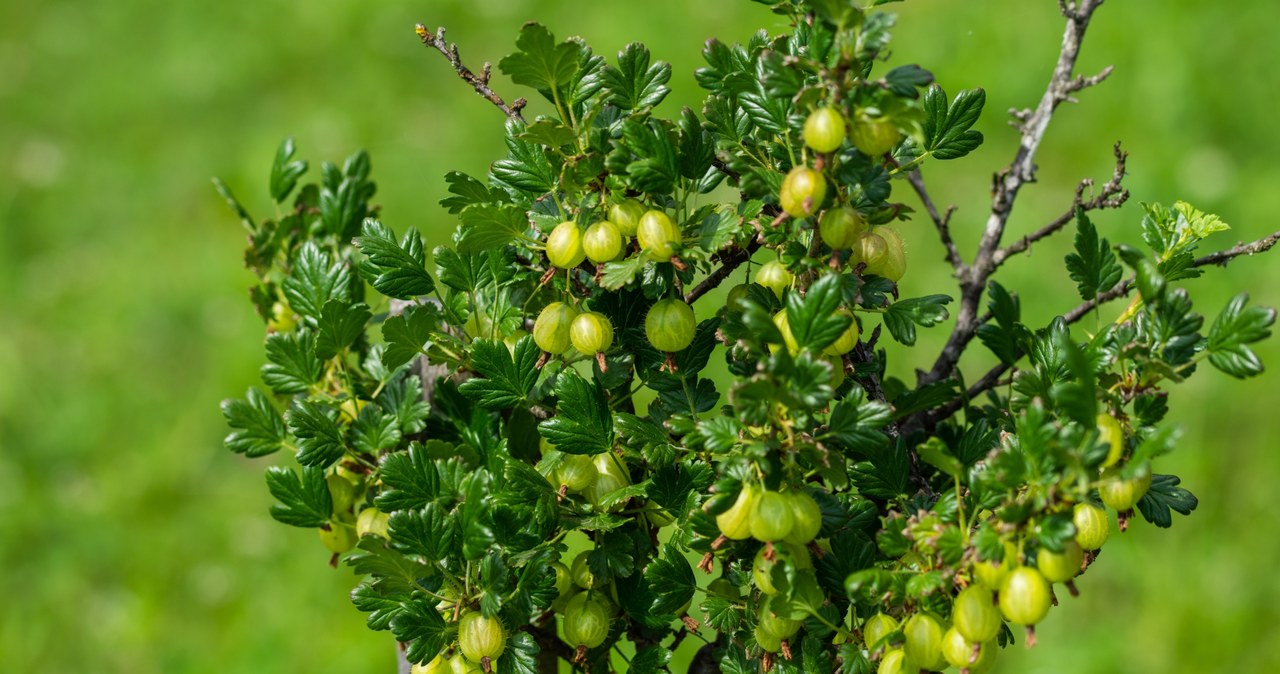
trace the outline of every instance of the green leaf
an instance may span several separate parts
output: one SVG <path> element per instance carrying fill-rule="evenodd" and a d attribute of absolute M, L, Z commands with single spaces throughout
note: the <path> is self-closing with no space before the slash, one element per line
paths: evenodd
<path fill-rule="evenodd" d="M 626 147 L 636 156 L 625 167 L 625 172 L 629 175 L 631 185 L 636 190 L 653 194 L 668 194 L 673 191 L 679 175 L 679 162 L 674 135 L 668 123 L 663 120 L 649 118 L 647 122 L 628 118 L 621 128 Z"/>
<path fill-rule="evenodd" d="M 508 152 L 507 158 L 495 162 L 491 169 L 491 176 L 493 180 L 529 197 L 537 197 L 556 189 L 559 180 L 557 170 L 553 165 L 551 155 L 545 151 L 542 145 L 513 136 L 509 136 L 506 141 Z M 514 131 L 518 129 L 518 124 L 513 123 L 508 127 Z"/>
<path fill-rule="evenodd" d="M 390 512 L 423 508 L 440 497 L 444 491 L 437 463 L 428 453 L 421 443 L 413 442 L 407 451 L 389 454 L 383 459 L 380 470 L 384 488 L 376 500 L 377 507 L 384 512 Z"/>
<path fill-rule="evenodd" d="M 332 499 L 324 475 L 323 469 L 314 467 L 303 467 L 301 477 L 290 468 L 278 466 L 272 466 L 267 469 L 266 475 L 269 491 L 280 503 L 271 506 L 271 514 L 274 519 L 288 525 L 307 528 L 319 528 L 328 522 L 332 509 Z"/>
<path fill-rule="evenodd" d="M 538 378 L 540 371 L 536 366 L 541 353 L 531 336 L 527 335 L 518 340 L 513 354 L 502 341 L 479 339 L 472 342 L 471 352 L 472 366 L 481 377 L 466 381 L 459 386 L 459 391 L 485 409 L 498 410 L 510 408 L 525 403 Z"/>
<path fill-rule="evenodd" d="M 631 283 L 646 264 L 647 260 L 645 255 L 634 255 L 621 262 L 609 262 L 604 265 L 604 269 L 600 282 L 600 287 L 606 290 L 617 290 Z"/>
<path fill-rule="evenodd" d="M 554 150 L 574 142 L 576 138 L 574 131 L 569 127 L 556 120 L 546 118 L 542 118 L 527 126 L 524 132 L 520 133 L 517 137 L 543 145 Z"/>
<path fill-rule="evenodd" d="M 490 254 L 482 253 L 459 253 L 456 249 L 446 246 L 438 246 L 433 251 L 433 257 L 437 266 L 437 276 L 442 284 L 459 292 L 466 293 L 486 287 L 494 282 L 493 270 L 490 264 L 493 253 L 505 257 L 502 252 L 490 250 Z"/>
<path fill-rule="evenodd" d="M 382 333 L 387 345 L 382 358 L 384 366 L 393 370 L 409 362 L 422 353 L 424 348 L 439 320 L 439 311 L 432 303 L 409 307 L 401 314 L 387 318 L 382 327 Z"/>
<path fill-rule="evenodd" d="M 541 24 L 530 22 L 523 26 L 516 43 L 518 51 L 501 59 L 499 63 L 500 70 L 511 77 L 516 84 L 534 88 L 545 94 L 563 89 L 572 83 L 579 70 L 580 46 L 568 41 L 557 44 L 551 32 Z"/>
<path fill-rule="evenodd" d="M 283 203 L 294 188 L 298 178 L 306 172 L 309 164 L 304 160 L 290 161 L 295 153 L 295 147 L 293 137 L 287 137 L 279 147 L 270 173 L 269 192 L 276 203 Z"/>
<path fill-rule="evenodd" d="M 301 315 L 315 318 L 319 316 L 324 305 L 332 299 L 350 301 L 351 271 L 341 262 L 331 262 L 328 254 L 324 252 L 312 241 L 308 241 L 302 248 L 292 263 L 290 274 L 282 283 L 282 288 L 291 308 Z"/>
<path fill-rule="evenodd" d="M 391 379 L 377 398 L 379 405 L 387 412 L 395 415 L 402 435 L 407 435 L 419 432 L 425 427 L 425 420 L 430 410 L 430 405 L 422 399 L 422 388 L 419 376 L 402 374 Z"/>
<path fill-rule="evenodd" d="M 533 636 L 526 632 L 517 632 L 509 637 L 503 654 L 496 663 L 497 674 L 536 674 L 540 673 L 538 658 L 540 650 Z"/>
<path fill-rule="evenodd" d="M 613 446 L 613 422 L 604 393 L 598 385 L 585 379 L 572 370 L 566 370 L 560 373 L 554 392 L 559 399 L 555 416 L 538 424 L 540 433 L 560 451 L 571 454 L 598 454 L 611 450 Z"/>
<path fill-rule="evenodd" d="M 510 204 L 480 204 L 468 207 L 461 212 L 461 223 L 456 241 L 458 252 L 465 254 L 474 254 L 515 242 L 524 236 L 529 226 L 526 213 L 521 207 Z"/>
<path fill-rule="evenodd" d="M 933 83 L 934 77 L 932 73 L 915 64 L 911 64 L 893 68 L 885 75 L 884 80 L 890 91 L 901 97 L 919 98 L 918 88 L 925 87 Z"/>
<path fill-rule="evenodd" d="M 642 43 L 633 43 L 626 46 L 618 55 L 618 68 L 606 66 L 603 71 L 604 88 L 609 94 L 608 100 L 624 110 L 637 110 L 655 106 L 671 91 L 666 85 L 670 79 L 672 70 L 670 64 L 660 61 L 650 65 L 650 52 Z"/>
<path fill-rule="evenodd" d="M 250 458 L 264 456 L 280 450 L 284 445 L 286 437 L 286 428 L 281 415 L 266 396 L 255 387 L 248 388 L 246 399 L 227 399 L 222 402 L 221 409 L 228 425 L 235 430 L 224 438 L 224 445 L 231 451 L 243 454 Z"/>
<path fill-rule="evenodd" d="M 400 510 L 392 513 L 389 522 L 389 528 L 392 538 L 396 543 L 404 546 L 406 552 L 422 556 L 428 560 L 435 562 L 444 560 L 457 553 L 458 522 L 433 501 L 419 510 Z"/>
<path fill-rule="evenodd" d="M 649 611 L 656 616 L 678 618 L 677 611 L 692 599 L 697 586 L 696 579 L 689 563 L 679 551 L 669 543 L 663 546 L 661 557 L 654 560 L 644 570 L 645 581 L 649 584 L 654 597 Z"/>
<path fill-rule="evenodd" d="M 886 445 L 889 439 L 881 430 L 891 419 L 891 408 L 885 403 L 867 399 L 864 389 L 855 384 L 852 390 L 841 400 L 833 405 L 827 432 L 821 436 L 835 442 L 845 454 L 852 456 L 867 456 L 869 452 Z"/>
<path fill-rule="evenodd" d="M 924 122 L 925 150 L 938 159 L 955 159 L 966 155 L 983 143 L 983 134 L 970 128 L 977 122 L 985 102 L 985 90 L 979 89 L 961 91 L 948 106 L 946 94 L 942 87 L 935 83 L 926 92 L 924 106 L 926 116 Z"/>
<path fill-rule="evenodd" d="M 324 360 L 331 358 L 350 345 L 363 334 L 365 327 L 372 315 L 367 305 L 363 303 L 351 305 L 338 300 L 331 300 L 325 304 L 318 319 L 318 333 L 316 341 L 316 356 Z"/>
<path fill-rule="evenodd" d="M 1231 229 L 1218 216 L 1204 213 L 1185 202 L 1178 201 L 1172 210 L 1166 208 L 1159 204 L 1142 204 L 1146 213 L 1142 221 L 1143 237 L 1145 243 L 1154 250 L 1162 263 L 1181 253 L 1193 251 L 1200 241 L 1214 233 Z"/>
<path fill-rule="evenodd" d="M 1135 282 L 1142 299 L 1149 304 L 1157 304 L 1163 296 L 1167 281 L 1156 262 L 1138 249 L 1125 245 L 1117 245 L 1116 250 L 1120 256 L 1135 272 Z"/>
<path fill-rule="evenodd" d="M 1247 346 L 1271 335 L 1270 328 L 1276 320 L 1276 310 L 1264 307 L 1246 307 L 1249 295 L 1242 293 L 1233 297 L 1212 325 L 1208 333 L 1205 348 L 1209 353 L 1210 364 L 1223 372 L 1237 378 L 1244 378 L 1260 374 L 1265 367 L 1254 351 Z"/>
<path fill-rule="evenodd" d="M 668 671 L 666 668 L 673 658 L 673 652 L 669 649 L 658 646 L 650 646 L 639 649 L 629 663 L 628 674 L 657 674 Z"/>
<path fill-rule="evenodd" d="M 290 432 L 298 439 L 297 461 L 304 466 L 326 467 L 340 459 L 345 454 L 346 450 L 342 432 L 336 421 L 337 411 L 327 405 L 312 401 L 298 401 L 288 412 L 287 421 Z"/>
<path fill-rule="evenodd" d="M 787 322 L 798 346 L 818 353 L 837 339 L 849 326 L 851 320 L 849 316 L 836 313 L 842 299 L 842 279 L 839 274 L 827 273 L 812 284 L 802 299 L 797 293 L 787 295 Z"/>
<path fill-rule="evenodd" d="M 916 338 L 916 325 L 923 327 L 931 327 L 947 319 L 949 315 L 945 307 L 953 299 L 945 295 L 937 294 L 923 297 L 900 300 L 889 306 L 883 316 L 884 323 L 896 341 L 909 346 L 914 345 Z"/>
<path fill-rule="evenodd" d="M 952 454 L 944 441 L 937 437 L 930 437 L 927 441 L 917 446 L 917 455 L 926 463 L 953 477 L 961 477 L 963 473 L 963 464 Z"/>
<path fill-rule="evenodd" d="M 989 349 L 1004 363 L 1012 365 L 1018 360 L 1020 353 L 1018 338 L 1020 315 L 1020 301 L 993 279 L 988 285 L 989 309 L 996 323 L 985 323 L 978 328 L 977 335 L 983 343 Z"/>
<path fill-rule="evenodd" d="M 443 650 L 448 641 L 446 637 L 451 631 L 435 606 L 437 599 L 421 596 L 402 603 L 403 610 L 390 620 L 390 628 L 397 641 L 407 645 L 405 656 L 412 663 L 424 663 L 432 659 Z"/>
<path fill-rule="evenodd" d="M 292 333 L 273 333 L 268 336 L 266 342 L 266 355 L 269 362 L 261 367 L 262 380 L 277 393 L 282 394 L 304 393 L 319 382 L 323 373 L 323 363 L 317 356 L 315 335 L 308 330 L 302 329 Z"/>
<path fill-rule="evenodd" d="M 1180 479 L 1172 475 L 1154 474 L 1151 487 L 1138 503 L 1138 509 L 1147 521 L 1159 527 L 1167 528 L 1172 525 L 1171 510 L 1187 516 L 1198 507 L 1198 499 L 1190 491 L 1180 487 Z"/>
<path fill-rule="evenodd" d="M 1110 289 L 1120 282 L 1123 271 L 1107 240 L 1099 238 L 1097 230 L 1085 213 L 1083 209 L 1078 207 L 1076 212 L 1077 230 L 1075 241 L 1075 252 L 1066 256 L 1066 265 L 1071 278 L 1076 282 L 1081 298 L 1087 301 L 1094 299 L 1100 293 Z"/>
<path fill-rule="evenodd" d="M 402 602 L 408 598 L 406 595 L 390 591 L 388 585 L 375 580 L 370 579 L 363 582 L 352 591 L 350 597 L 354 605 L 361 611 L 370 614 L 367 618 L 367 626 L 372 630 L 376 631 L 387 630 L 392 619 L 402 612 Z"/>
<path fill-rule="evenodd" d="M 474 204 L 497 203 L 505 203 L 510 201 L 510 196 L 501 189 L 489 187 L 480 181 L 466 174 L 456 171 L 450 171 L 444 176 L 449 191 L 453 196 L 441 200 L 440 204 L 446 208 L 450 214 L 455 215 L 461 212 L 466 207 Z"/>
<path fill-rule="evenodd" d="M 405 300 L 430 293 L 434 288 L 434 282 L 425 269 L 426 257 L 424 247 L 419 232 L 412 228 L 407 231 L 399 244 L 395 241 L 393 232 L 378 221 L 371 218 L 365 220 L 361 232 L 355 242 L 368 259 L 360 266 L 366 277 L 379 292 L 394 298 Z"/>
<path fill-rule="evenodd" d="M 350 431 L 350 443 L 356 450 L 367 454 L 378 455 L 384 450 L 393 450 L 399 445 L 402 435 L 397 417 L 392 414 L 386 414 L 380 405 L 366 405 L 353 422 Z"/>

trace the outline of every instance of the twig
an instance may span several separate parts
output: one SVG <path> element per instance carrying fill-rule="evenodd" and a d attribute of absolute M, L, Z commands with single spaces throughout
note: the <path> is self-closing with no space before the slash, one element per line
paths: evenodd
<path fill-rule="evenodd" d="M 1128 153 L 1122 150 L 1120 143 L 1116 143 L 1113 149 L 1116 162 L 1111 179 L 1103 185 L 1099 193 L 1090 199 L 1084 200 L 1084 191 L 1093 185 L 1093 181 L 1089 179 L 1082 180 L 1077 186 L 1072 206 L 1061 215 L 1038 230 L 1025 236 L 1007 247 L 997 250 L 992 259 L 993 266 L 997 267 L 1009 258 L 1029 249 L 1032 244 L 1053 234 L 1060 230 L 1075 218 L 1077 211 L 1089 211 L 1118 208 L 1126 202 L 1130 192 L 1121 185 L 1126 173 L 1126 162 Z"/>
<path fill-rule="evenodd" d="M 951 236 L 949 228 L 949 221 L 956 207 L 950 205 L 943 215 L 939 213 L 928 193 L 922 176 L 918 169 L 909 172 L 907 178 L 914 189 L 935 225 L 946 251 L 946 257 L 959 277 L 965 265 Z"/>
<path fill-rule="evenodd" d="M 481 74 L 477 75 L 465 66 L 461 61 L 457 45 L 445 41 L 445 29 L 441 26 L 433 35 L 422 23 L 415 25 L 415 31 L 425 45 L 435 48 L 443 54 L 457 72 L 458 76 L 472 86 L 474 90 L 504 112 L 508 117 L 516 120 L 523 121 L 521 110 L 527 103 L 526 99 L 518 98 L 509 105 L 488 86 L 491 68 L 488 62 L 483 66 Z"/>
<path fill-rule="evenodd" d="M 925 426 L 930 427 L 954 414 L 964 404 L 963 400 L 972 400 L 998 385 L 1002 376 L 1010 369 L 1011 365 L 1003 362 L 992 368 L 968 389 L 966 396 L 962 399 L 958 398 L 929 414 Z M 1280 241 L 1280 230 L 1270 235 L 1249 243 L 1241 243 L 1231 248 L 1196 259 L 1191 266 L 1198 267 L 1213 265 L 1224 266 L 1237 257 L 1248 256 L 1268 251 Z M 1076 323 L 1099 306 L 1128 295 L 1135 286 L 1134 278 L 1123 280 L 1112 288 L 1097 295 L 1094 299 L 1083 302 L 1061 316 L 1068 325 Z M 1021 358 L 1026 354 L 1019 349 L 1015 361 Z"/>
<path fill-rule="evenodd" d="M 759 249 L 761 245 L 757 238 L 753 238 L 745 249 L 735 248 L 720 254 L 720 265 L 703 280 L 686 294 L 685 302 L 690 305 L 699 298 L 720 285 L 732 272 L 749 259 Z"/>
<path fill-rule="evenodd" d="M 1056 108 L 1074 93 L 1100 82 L 1110 73 L 1110 68 L 1090 78 L 1073 77 L 1082 39 L 1093 14 L 1105 0 L 1082 0 L 1075 2 L 1060 0 L 1059 6 L 1067 20 L 1060 52 L 1053 74 L 1035 111 L 1014 112 L 1022 139 L 1012 162 L 994 176 L 991 212 L 983 232 L 973 264 L 959 268 L 960 298 L 956 322 L 948 341 L 929 372 L 920 374 L 918 385 L 926 385 L 951 376 L 965 347 L 973 338 L 979 325 L 978 311 L 987 282 L 996 267 L 995 258 L 1016 199 L 1022 186 L 1035 180 L 1035 156 Z"/>

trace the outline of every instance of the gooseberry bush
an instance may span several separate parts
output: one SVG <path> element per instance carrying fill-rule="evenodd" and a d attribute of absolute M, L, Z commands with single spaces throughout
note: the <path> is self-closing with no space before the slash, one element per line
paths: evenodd
<path fill-rule="evenodd" d="M 255 458 L 287 450 L 295 460 L 266 469 L 275 520 L 316 531 L 324 546 L 362 578 L 350 595 L 372 630 L 389 631 L 416 672 L 663 672 L 678 662 L 697 672 L 982 672 L 1048 614 L 1113 534 L 1140 516 L 1161 528 L 1196 508 L 1197 500 L 1155 462 L 1177 444 L 1178 429 L 1166 420 L 1168 388 L 1208 366 L 1240 379 L 1263 371 L 1249 345 L 1268 336 L 1276 313 L 1236 297 L 1209 322 L 1194 310 L 1187 283 L 1207 267 L 1271 247 L 1276 236 L 1197 258 L 1200 242 L 1227 225 L 1187 204 L 1145 205 L 1133 244 L 1114 244 L 1099 233 L 1088 213 L 1125 203 L 1123 151 L 1106 185 L 1083 181 L 1059 218 L 1011 243 L 1002 241 L 1016 195 L 1033 178 L 1035 153 L 1057 105 L 1104 78 L 1073 76 L 1080 41 L 1101 0 L 1058 2 L 1066 27 L 1057 68 L 1037 108 L 1013 113 L 1020 150 L 997 176 L 977 250 L 967 262 L 951 237 L 951 214 L 933 206 L 921 170 L 931 162 L 960 160 L 981 144 L 982 90 L 949 95 L 922 66 L 884 66 L 894 15 L 845 0 L 792 0 L 771 5 L 794 26 L 789 34 L 758 33 L 737 44 L 709 40 L 696 80 L 707 92 L 702 108 L 661 116 L 672 68 L 635 43 L 608 60 L 577 39 L 557 41 L 543 25 L 528 23 L 498 70 L 545 99 L 544 113 L 527 119 L 524 99 L 507 103 L 438 32 L 417 26 L 421 41 L 443 53 L 461 77 L 505 115 L 506 154 L 482 177 L 450 172 L 440 222 L 459 223 L 449 243 L 427 254 L 420 231 L 396 232 L 378 219 L 369 158 L 360 152 L 301 185 L 309 166 L 286 140 L 274 160 L 268 189 L 282 216 L 257 221 L 218 183 L 250 233 L 245 262 L 257 278 L 250 297 L 266 324 L 264 386 L 223 404 L 230 450 Z M 1074 225 L 1076 246 L 1056 273 L 1064 290 L 1036 301 L 1063 307 L 1047 326 L 1023 322 L 1019 293 L 992 278 L 1005 260 Z M 911 270 L 899 227 L 935 228 L 958 286 L 906 297 L 897 284 Z M 917 332 L 945 323 L 952 331 L 932 367 L 909 381 L 887 374 L 895 359 L 919 363 Z M 979 344 L 993 368 L 972 382 L 957 367 L 961 353 Z M 1109 323 L 1101 307 L 1122 297 L 1130 301 Z M 910 265 L 934 263 L 935 255 L 915 253 Z M 1095 329 L 1071 330 L 1086 315 Z"/>

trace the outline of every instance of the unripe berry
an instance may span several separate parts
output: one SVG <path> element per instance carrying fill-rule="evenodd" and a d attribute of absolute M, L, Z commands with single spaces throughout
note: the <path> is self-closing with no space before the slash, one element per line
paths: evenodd
<path fill-rule="evenodd" d="M 926 669 L 937 670 L 946 667 L 941 653 L 942 639 L 947 628 L 936 615 L 929 613 L 917 613 L 907 620 L 903 627 L 905 642 L 904 650 L 908 660 Z"/>
<path fill-rule="evenodd" d="M 1002 622 L 1000 613 L 994 602 L 993 593 L 988 589 L 979 585 L 971 585 L 958 594 L 953 604 L 952 619 L 954 626 L 967 640 L 974 642 L 985 642 L 995 638 L 999 633 Z"/>
<path fill-rule="evenodd" d="M 676 254 L 676 247 L 680 244 L 682 237 L 680 230 L 665 212 L 651 209 L 640 218 L 636 236 L 642 250 L 646 251 L 651 259 L 658 261 L 666 261 Z"/>
<path fill-rule="evenodd" d="M 1097 487 L 1103 504 L 1121 513 L 1135 507 L 1151 486 L 1152 476 L 1148 469 L 1142 476 L 1129 479 L 1121 479 L 1116 473 L 1114 468 L 1108 472 L 1103 474 L 1103 482 Z"/>
<path fill-rule="evenodd" d="M 1097 414 L 1096 423 L 1100 442 L 1108 445 L 1108 453 L 1102 464 L 1103 467 L 1109 467 L 1115 464 L 1122 458 L 1124 450 L 1124 431 L 1118 420 L 1106 413 Z"/>
<path fill-rule="evenodd" d="M 780 261 L 774 260 L 762 264 L 756 273 L 755 282 L 768 288 L 773 292 L 775 296 L 781 299 L 785 291 L 791 284 L 793 280 L 793 275 Z"/>
<path fill-rule="evenodd" d="M 845 206 L 827 210 L 819 221 L 819 232 L 822 239 L 827 245 L 836 250 L 849 249 L 867 230 L 867 223 L 861 214 L 853 208 Z"/>
<path fill-rule="evenodd" d="M 608 220 L 613 222 L 622 236 L 636 237 L 640 220 L 646 210 L 645 206 L 638 200 L 629 198 L 610 207 Z"/>
<path fill-rule="evenodd" d="M 1066 582 L 1079 574 L 1083 558 L 1083 551 L 1080 545 L 1073 540 L 1064 542 L 1062 553 L 1057 553 L 1042 547 L 1037 554 L 1037 567 L 1046 580 L 1053 582 Z"/>
<path fill-rule="evenodd" d="M 486 657 L 495 662 L 505 650 L 506 636 L 501 622 L 496 618 L 486 618 L 479 612 L 471 612 L 463 615 L 459 621 L 458 634 L 459 647 L 464 657 L 473 662 L 481 663 Z"/>
<path fill-rule="evenodd" d="M 563 485 L 570 492 L 580 492 L 592 486 L 598 475 L 592 456 L 565 454 L 562 461 L 555 469 L 556 486 Z"/>
<path fill-rule="evenodd" d="M 678 352 L 688 347 L 692 342 L 696 334 L 696 318 L 692 308 L 681 299 L 669 298 L 657 302 L 650 309 L 645 320 L 646 337 L 653 346 L 660 351 L 669 352 Z"/>
<path fill-rule="evenodd" d="M 609 608 L 602 602 L 592 597 L 590 592 L 582 592 L 573 597 L 567 604 L 563 613 L 563 623 L 566 642 L 575 649 L 580 646 L 594 648 L 603 644 L 608 635 L 611 617 Z"/>
<path fill-rule="evenodd" d="M 381 511 L 374 507 L 369 507 L 362 510 L 357 518 L 356 529 L 357 536 L 362 537 L 369 535 L 379 536 L 385 539 L 389 539 L 389 514 Z"/>
<path fill-rule="evenodd" d="M 852 124 L 851 139 L 856 148 L 865 155 L 872 158 L 878 158 L 894 149 L 901 139 L 901 133 L 892 121 L 881 118 L 863 118 Z"/>
<path fill-rule="evenodd" d="M 877 674 L 917 674 L 919 671 L 919 666 L 909 661 L 903 649 L 891 649 L 884 653 L 877 669 Z"/>
<path fill-rule="evenodd" d="M 567 304 L 560 302 L 553 302 L 544 307 L 535 322 L 533 333 L 535 342 L 540 349 L 553 355 L 559 355 L 565 353 L 571 345 L 571 326 L 578 313 L 574 308 Z"/>
<path fill-rule="evenodd" d="M 582 237 L 582 245 L 586 258 L 597 265 L 617 259 L 621 255 L 623 248 L 623 241 L 622 236 L 615 224 L 606 220 L 597 222 L 588 227 Z"/>
<path fill-rule="evenodd" d="M 794 520 L 788 500 L 779 493 L 772 491 L 766 491 L 760 498 L 756 505 L 755 515 L 751 519 L 750 531 L 752 537 L 761 542 L 779 541 L 785 538 L 790 534 Z"/>
<path fill-rule="evenodd" d="M 570 327 L 570 339 L 573 346 L 578 352 L 589 356 L 608 350 L 612 343 L 614 335 L 612 324 L 606 316 L 597 312 L 583 312 L 574 318 Z"/>
<path fill-rule="evenodd" d="M 896 619 L 883 613 L 878 613 L 867 619 L 862 628 L 864 643 L 869 650 L 873 649 L 887 636 L 898 629 L 899 623 Z"/>
<path fill-rule="evenodd" d="M 716 516 L 716 523 L 722 534 L 731 540 L 740 540 L 748 538 L 751 534 L 750 525 L 760 494 L 760 489 L 753 485 L 744 485 L 733 505 L 727 510 Z"/>
<path fill-rule="evenodd" d="M 553 266 L 563 269 L 570 269 L 576 267 L 584 261 L 585 255 L 582 244 L 582 233 L 575 222 L 565 221 L 556 226 L 548 236 L 546 247 L 547 258 Z"/>
<path fill-rule="evenodd" d="M 942 649 L 944 657 L 949 664 L 962 670 L 966 670 L 971 674 L 982 674 L 990 669 L 994 663 L 998 646 L 994 640 L 982 643 L 978 650 L 977 658 L 971 664 L 970 660 L 974 655 L 975 642 L 967 639 L 953 627 L 944 636 Z"/>
<path fill-rule="evenodd" d="M 782 493 L 791 508 L 793 519 L 792 530 L 784 540 L 803 547 L 816 538 L 822 527 L 822 510 L 812 496 L 802 489 L 792 489 Z"/>
<path fill-rule="evenodd" d="M 595 481 L 582 491 L 583 496 L 594 506 L 598 508 L 602 505 L 604 497 L 631 484 L 629 476 L 621 464 L 621 459 L 610 452 L 605 452 L 594 457 L 593 461 L 597 471 L 597 477 Z M 620 510 L 626 505 L 626 498 L 605 509 L 611 512 Z"/>
<path fill-rule="evenodd" d="M 806 166 L 795 166 L 784 179 L 779 192 L 779 203 L 784 211 L 794 217 L 807 217 L 817 212 L 826 196 L 826 183 L 822 174 Z"/>
<path fill-rule="evenodd" d="M 835 107 L 819 107 L 812 112 L 806 120 L 803 130 L 803 137 L 807 146 L 820 153 L 829 153 L 840 147 L 846 136 L 846 124 L 840 112 Z"/>
<path fill-rule="evenodd" d="M 859 330 L 857 321 L 850 316 L 850 325 L 840 336 L 823 350 L 823 354 L 829 356 L 841 356 L 851 351 L 856 347 L 859 336 Z M 850 315 L 846 310 L 839 310 L 842 315 Z"/>
<path fill-rule="evenodd" d="M 871 231 L 873 235 L 879 237 L 885 244 L 884 255 L 869 263 L 864 273 L 877 275 L 895 282 L 899 281 L 905 272 L 906 260 L 904 243 L 896 231 L 888 227 L 878 227 Z"/>
<path fill-rule="evenodd" d="M 797 353 L 799 348 L 789 325 L 786 309 L 782 309 L 773 316 L 773 322 L 782 335 L 783 343 L 791 354 Z M 776 352 L 778 345 L 769 344 L 771 352 Z"/>
<path fill-rule="evenodd" d="M 1049 583 L 1037 569 L 1023 566 L 1011 571 L 1001 584 L 998 597 L 1001 612 L 1008 621 L 1021 625 L 1033 625 L 1041 621 L 1047 614 L 1051 605 L 1051 591 Z"/>
<path fill-rule="evenodd" d="M 1106 511 L 1089 503 L 1080 503 L 1075 506 L 1073 514 L 1073 521 L 1077 531 L 1075 539 L 1082 549 L 1089 551 L 1099 550 L 1109 537 L 1109 522 Z"/>

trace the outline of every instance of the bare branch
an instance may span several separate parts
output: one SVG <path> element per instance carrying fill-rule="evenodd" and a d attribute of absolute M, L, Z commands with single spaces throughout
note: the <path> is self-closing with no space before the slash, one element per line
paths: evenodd
<path fill-rule="evenodd" d="M 1082 180 L 1077 186 L 1073 203 L 1063 214 L 1033 233 L 1027 235 L 1010 245 L 997 251 L 992 258 L 993 267 L 998 267 L 1010 257 L 1028 250 L 1032 244 L 1057 232 L 1074 219 L 1077 210 L 1089 211 L 1118 208 L 1126 202 L 1130 192 L 1121 185 L 1126 173 L 1126 162 L 1128 154 L 1122 150 L 1118 142 L 1113 149 L 1116 161 L 1111 179 L 1103 185 L 1098 194 L 1087 200 L 1084 199 L 1084 191 L 1093 186 L 1093 181 L 1089 179 Z"/>
<path fill-rule="evenodd" d="M 954 414 L 967 400 L 971 400 L 1000 384 L 1001 378 L 1012 366 L 1002 362 L 989 370 L 976 382 L 969 387 L 964 398 L 955 400 L 929 414 L 925 422 L 925 427 L 930 427 Z M 1214 265 L 1224 266 L 1237 257 L 1248 256 L 1268 251 L 1280 241 L 1280 230 L 1270 235 L 1249 243 L 1241 243 L 1231 248 L 1195 259 L 1192 267 L 1200 267 Z M 1131 278 L 1125 280 L 1091 300 L 1083 302 L 1061 316 L 1067 324 L 1074 324 L 1101 305 L 1126 296 L 1134 289 L 1135 281 Z M 1026 354 L 1019 351 L 1017 356 L 1018 360 Z"/>
<path fill-rule="evenodd" d="M 511 119 L 523 121 L 521 111 L 527 102 L 523 97 L 508 104 L 488 86 L 491 70 L 489 62 L 484 64 L 481 74 L 477 75 L 465 66 L 461 61 L 457 45 L 445 41 L 445 30 L 442 26 L 433 34 L 422 23 L 415 25 L 415 31 L 425 45 L 436 49 L 442 53 L 454 68 L 460 78 L 472 86 L 477 93 L 488 100 L 501 110 Z"/>
<path fill-rule="evenodd" d="M 1012 162 L 994 176 L 991 212 L 983 232 L 973 263 L 959 270 L 960 296 L 956 322 L 948 341 L 929 372 L 920 374 L 918 384 L 925 385 L 951 376 L 965 347 L 973 338 L 979 325 L 978 312 L 983 292 L 997 265 L 995 259 L 1017 196 L 1022 186 L 1035 180 L 1035 157 L 1056 108 L 1075 92 L 1103 79 L 1109 70 L 1090 78 L 1072 77 L 1083 37 L 1093 14 L 1105 0 L 1059 0 L 1059 7 L 1067 20 L 1057 64 L 1044 93 L 1035 110 L 1029 113 L 1016 113 L 1021 142 Z"/>
<path fill-rule="evenodd" d="M 922 176 L 918 170 L 913 170 L 907 177 L 937 229 L 941 240 L 946 250 L 946 257 L 959 277 L 965 265 L 950 234 L 949 227 L 950 218 L 955 209 L 954 205 L 948 208 L 945 213 L 940 214 L 928 193 Z"/>

